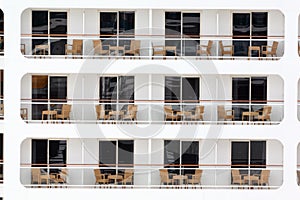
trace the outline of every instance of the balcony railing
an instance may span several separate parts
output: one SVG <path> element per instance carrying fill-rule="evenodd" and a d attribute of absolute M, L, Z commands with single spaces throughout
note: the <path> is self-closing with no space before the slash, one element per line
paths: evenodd
<path fill-rule="evenodd" d="M 284 116 L 283 100 L 258 100 L 254 101 L 234 100 L 204 100 L 190 101 L 186 100 L 182 101 L 176 100 L 172 101 L 158 100 L 114 100 L 92 99 L 66 99 L 62 100 L 52 99 L 21 99 L 21 116 L 24 121 L 28 123 L 67 123 L 116 124 L 116 123 L 123 124 L 190 124 L 225 124 L 248 125 L 255 124 L 268 125 L 279 124 L 282 120 Z M 63 111 L 68 107 L 69 111 Z M 63 112 L 65 115 L 63 118 Z"/>
<path fill-rule="evenodd" d="M 170 59 L 209 59 L 216 60 L 220 59 L 265 60 L 278 60 L 284 55 L 284 36 L 253 36 L 249 39 L 243 39 L 247 36 L 235 36 L 233 40 L 233 35 L 200 35 L 194 36 L 178 35 L 174 36 L 162 35 L 110 35 L 88 34 L 21 34 L 21 51 L 24 56 L 28 58 L 64 58 L 107 59 L 113 58 L 114 59 L 124 58 L 133 59 Z M 246 44 L 238 44 L 244 42 Z"/>
<path fill-rule="evenodd" d="M 20 173 L 20 178 L 21 182 L 25 187 L 36 188 L 96 188 L 125 188 L 174 189 L 182 188 L 187 189 L 273 189 L 277 189 L 282 185 L 283 179 L 283 169 L 282 164 L 268 165 L 250 165 L 237 167 L 229 164 L 210 164 L 188 165 L 178 165 L 148 164 L 136 164 L 125 167 L 113 165 L 83 164 L 67 164 L 65 165 L 59 164 L 59 166 L 45 164 L 34 167 L 30 164 L 21 164 Z M 240 181 L 237 185 L 234 175 L 233 170 L 238 170 Z M 164 179 L 161 169 L 167 169 L 167 183 Z M 97 182 L 95 172 L 98 171 L 98 176 L 105 180 Z M 128 170 L 130 174 L 125 175 Z M 197 170 L 199 173 L 195 176 Z M 57 175 L 62 173 L 61 177 Z M 194 182 L 196 177 L 198 181 Z M 62 180 L 58 181 L 59 177 Z"/>

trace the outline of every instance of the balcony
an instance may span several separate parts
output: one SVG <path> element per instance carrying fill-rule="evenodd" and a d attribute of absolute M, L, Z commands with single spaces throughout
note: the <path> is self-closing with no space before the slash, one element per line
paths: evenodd
<path fill-rule="evenodd" d="M 97 11 L 90 9 L 71 9 L 67 12 L 64 11 L 27 9 L 22 14 L 21 41 L 21 51 L 26 58 L 55 58 L 116 59 L 202 59 L 219 60 L 223 59 L 248 60 L 278 60 L 284 55 L 284 15 L 278 10 L 269 10 L 265 12 L 255 10 L 247 12 L 236 10 L 208 10 L 180 11 L 148 10 L 119 11 L 117 10 L 108 12 L 105 10 Z M 32 19 L 32 24 L 27 23 Z"/>
<path fill-rule="evenodd" d="M 162 100 L 136 100 L 129 103 L 125 100 L 126 103 L 117 103 L 113 100 L 106 103 L 100 103 L 106 101 L 101 99 L 65 99 L 67 103 L 57 103 L 55 99 L 45 99 L 41 102 L 30 99 L 21 99 L 21 117 L 26 123 L 67 124 L 75 123 L 100 124 L 169 124 L 173 125 L 180 124 L 184 125 L 215 124 L 242 125 L 275 125 L 280 123 L 283 118 L 283 100 L 257 101 L 250 101 L 214 100 L 201 100 L 194 102 L 167 103 Z M 64 106 L 69 106 L 70 110 L 65 111 Z M 36 110 L 40 107 L 40 112 Z M 171 110 L 167 111 L 168 107 Z M 33 115 L 38 116 L 34 118 Z M 61 116 L 65 113 L 64 117 Z M 131 107 L 135 107 L 133 110 Z"/>
<path fill-rule="evenodd" d="M 282 152 L 282 145 L 276 140 L 259 141 L 231 140 L 201 140 L 193 139 L 193 141 L 181 140 L 140 139 L 134 140 L 100 140 L 96 138 L 87 138 L 75 139 L 70 138 L 66 139 L 26 139 L 22 144 L 21 148 L 23 153 L 21 157 L 20 176 L 21 183 L 28 188 L 95 188 L 118 189 L 122 188 L 133 189 L 145 188 L 150 189 L 266 189 L 277 189 L 282 185 L 283 179 Z M 48 146 L 53 152 L 46 157 L 48 153 L 44 154 Z M 31 154 L 33 156 L 32 163 L 28 163 Z M 150 143 L 152 151 L 147 155 L 148 150 Z M 69 149 L 76 149 L 76 151 L 66 151 Z M 245 154 L 241 154 L 241 151 L 249 154 Z M 45 158 L 44 163 L 40 160 Z M 255 151 L 250 150 L 255 147 Z M 273 158 L 276 153 L 276 159 Z"/>
<path fill-rule="evenodd" d="M 98 76 L 91 74 L 79 74 L 57 75 L 27 74 L 22 78 L 21 87 L 21 115 L 23 120 L 28 123 L 69 123 L 112 124 L 116 123 L 125 124 L 223 124 L 279 124 L 284 116 L 283 81 L 279 76 L 273 75 L 266 76 L 262 75 L 249 76 L 213 75 L 189 75 L 173 76 L 151 74 L 123 75 Z M 148 91 L 156 91 L 149 96 Z"/>

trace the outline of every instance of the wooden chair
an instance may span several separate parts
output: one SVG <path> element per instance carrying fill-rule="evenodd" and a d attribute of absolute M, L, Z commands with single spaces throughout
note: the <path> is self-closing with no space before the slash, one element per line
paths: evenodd
<path fill-rule="evenodd" d="M 211 56 L 211 50 L 213 43 L 213 41 L 211 40 L 209 40 L 207 45 L 197 45 L 197 48 L 196 55 L 203 55 L 203 54 L 207 56 Z"/>
<path fill-rule="evenodd" d="M 272 106 L 264 106 L 262 111 L 258 111 L 259 113 L 259 115 L 257 117 L 258 120 L 264 121 L 269 120 L 270 122 L 270 115 L 272 110 Z"/>
<path fill-rule="evenodd" d="M 58 184 L 65 184 L 67 183 L 68 171 L 67 169 L 61 169 L 61 170 L 58 174 L 54 174 L 54 182 Z"/>
<path fill-rule="evenodd" d="M 104 105 L 102 104 L 98 105 L 95 106 L 97 116 L 96 119 L 99 120 L 105 120 L 109 119 L 109 115 L 108 114 L 110 110 L 106 110 L 104 109 Z"/>
<path fill-rule="evenodd" d="M 199 106 L 200 105 L 196 106 L 195 111 L 193 114 L 192 112 L 190 116 L 189 114 L 187 117 L 188 120 L 198 121 L 196 120 L 201 120 L 203 121 L 204 110 L 204 106 L 201 105 Z"/>
<path fill-rule="evenodd" d="M 26 108 L 20 108 L 20 115 L 23 120 L 27 120 L 28 118 L 28 109 Z"/>
<path fill-rule="evenodd" d="M 31 171 L 31 184 L 41 184 L 46 183 L 44 184 L 49 184 L 51 180 L 49 175 L 47 174 L 45 174 L 41 173 L 41 169 L 39 168 L 32 168 Z"/>
<path fill-rule="evenodd" d="M 75 55 L 82 55 L 83 44 L 83 40 L 74 39 L 73 42 L 73 44 L 65 44 L 65 55 L 70 55 L 68 54 Z"/>
<path fill-rule="evenodd" d="M 23 56 L 24 54 L 25 56 L 25 44 L 20 44 L 20 50 Z"/>
<path fill-rule="evenodd" d="M 264 186 L 268 185 L 269 187 L 269 182 L 270 170 L 262 170 L 260 176 L 259 175 L 258 185 L 262 186 L 266 185 Z"/>
<path fill-rule="evenodd" d="M 273 57 L 273 56 L 276 57 L 277 55 L 277 48 L 279 43 L 277 41 L 273 41 L 273 42 L 272 46 L 262 46 L 262 56 L 265 55 L 267 57 L 269 55 Z"/>
<path fill-rule="evenodd" d="M 94 55 L 109 55 L 109 45 L 102 45 L 102 41 L 100 40 L 93 40 Z M 105 50 L 102 48 L 104 47 L 106 46 L 108 48 Z"/>
<path fill-rule="evenodd" d="M 224 120 L 224 121 L 228 120 L 228 119 L 233 121 L 234 119 L 234 110 L 225 110 L 224 105 L 218 105 L 217 107 L 218 117 L 218 121 Z"/>
<path fill-rule="evenodd" d="M 197 184 L 201 185 L 201 179 L 203 171 L 204 170 L 198 169 L 196 169 L 195 172 L 195 174 L 191 176 L 193 177 L 190 179 L 188 179 L 188 183 L 193 185 Z"/>
<path fill-rule="evenodd" d="M 171 185 L 173 184 L 173 180 L 169 178 L 169 174 L 167 169 L 161 169 L 159 170 L 160 174 L 160 181 L 161 179 L 160 184 L 163 185 Z"/>
<path fill-rule="evenodd" d="M 126 184 L 130 185 L 133 185 L 133 178 L 134 172 L 133 174 L 133 169 L 125 169 L 125 170 L 122 182 L 123 185 L 128 185 Z"/>
<path fill-rule="evenodd" d="M 166 56 L 166 53 L 165 46 L 152 46 L 153 52 L 153 56 L 159 55 L 164 56 Z"/>
<path fill-rule="evenodd" d="M 101 174 L 101 173 L 100 169 L 94 169 L 95 180 L 95 184 L 107 184 L 109 183 L 109 179 L 105 177 L 105 174 Z"/>
<path fill-rule="evenodd" d="M 0 119 L 3 119 L 4 117 L 4 104 L 0 104 Z"/>
<path fill-rule="evenodd" d="M 131 40 L 130 44 L 130 48 L 129 50 L 125 50 L 125 55 L 134 55 L 132 56 L 140 55 L 140 42 L 142 41 L 138 40 Z"/>
<path fill-rule="evenodd" d="M 228 45 L 224 46 L 222 42 L 223 41 L 219 41 L 219 45 L 221 52 L 220 50 L 220 54 L 221 56 L 228 55 L 232 57 L 233 57 L 234 53 L 234 46 L 232 45 Z"/>
<path fill-rule="evenodd" d="M 137 113 L 137 105 L 128 105 L 128 109 L 124 116 L 123 115 L 123 120 L 129 120 L 134 121 L 138 118 L 136 117 Z"/>
<path fill-rule="evenodd" d="M 242 185 L 244 184 L 244 180 L 243 180 L 239 170 L 235 169 L 233 169 L 231 170 L 232 180 L 232 184 L 235 185 L 235 184 Z"/>
<path fill-rule="evenodd" d="M 180 116 L 174 113 L 173 108 L 172 110 L 172 106 L 164 106 L 165 120 L 165 121 L 169 120 L 174 121 L 176 121 L 180 119 Z"/>
<path fill-rule="evenodd" d="M 62 105 L 61 114 L 57 114 L 57 119 L 63 119 L 61 120 L 68 119 L 70 120 L 70 116 L 71 108 L 72 106 L 68 104 L 64 104 Z"/>

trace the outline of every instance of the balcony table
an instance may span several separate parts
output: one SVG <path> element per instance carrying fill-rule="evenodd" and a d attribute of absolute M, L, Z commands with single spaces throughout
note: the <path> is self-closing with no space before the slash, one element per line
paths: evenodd
<path fill-rule="evenodd" d="M 44 120 L 44 115 L 47 115 L 47 120 L 49 117 L 50 120 L 53 119 L 51 120 L 56 119 L 57 119 L 57 111 L 55 110 L 45 110 L 43 111 L 42 112 L 42 120 Z"/>
<path fill-rule="evenodd" d="M 109 51 L 111 55 L 120 56 L 124 55 L 125 51 L 125 47 L 123 46 L 109 46 Z M 122 53 L 119 52 L 121 51 Z"/>
<path fill-rule="evenodd" d="M 247 112 L 243 112 L 242 115 L 242 121 L 244 121 L 244 119 L 246 116 L 247 118 L 248 116 L 249 122 L 252 117 L 252 121 L 254 117 L 259 115 L 259 112 L 253 111 L 245 111 Z"/>
<path fill-rule="evenodd" d="M 187 182 L 188 176 L 186 175 L 176 175 L 172 177 L 173 181 L 173 184 L 176 185 L 180 185 L 187 184 Z"/>
<path fill-rule="evenodd" d="M 251 57 L 252 53 L 252 51 L 257 51 L 258 53 L 258 57 L 260 57 L 260 53 L 261 49 L 260 51 L 260 46 L 249 46 L 248 49 L 248 57 Z"/>
<path fill-rule="evenodd" d="M 118 182 L 122 182 L 123 178 L 123 176 L 121 175 L 110 175 L 108 176 L 109 182 L 112 181 L 113 181 L 114 184 L 117 184 Z"/>
<path fill-rule="evenodd" d="M 113 119 L 118 120 L 122 120 L 124 116 L 124 111 L 110 111 L 108 115 L 109 115 L 109 119 L 108 117 L 109 120 Z"/>
<path fill-rule="evenodd" d="M 46 50 L 48 54 L 49 52 L 49 45 L 35 45 L 34 54 L 34 56 L 35 54 L 36 56 L 38 51 L 40 55 L 46 55 Z"/>
<path fill-rule="evenodd" d="M 254 185 L 252 184 L 256 183 L 258 184 L 259 180 L 259 177 L 257 176 L 251 175 L 247 175 L 245 176 L 244 177 L 244 183 L 248 183 L 248 185 Z"/>

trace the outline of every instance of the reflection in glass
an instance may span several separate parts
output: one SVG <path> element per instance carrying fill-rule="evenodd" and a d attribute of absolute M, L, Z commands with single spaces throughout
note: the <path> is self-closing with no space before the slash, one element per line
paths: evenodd
<path fill-rule="evenodd" d="M 248 54 L 248 47 L 250 44 L 249 40 L 250 38 L 250 14 L 248 13 L 233 13 L 233 31 L 232 29 L 233 35 L 233 39 L 248 39 L 245 41 L 240 40 L 235 40 L 233 41 L 234 49 L 234 56 L 247 56 Z"/>
<path fill-rule="evenodd" d="M 165 140 L 164 143 L 164 162 L 165 168 L 179 168 L 180 160 L 180 141 L 178 140 Z M 171 173 L 179 174 L 179 170 L 169 169 L 168 171 Z M 171 166 L 174 165 L 176 166 Z"/>
<path fill-rule="evenodd" d="M 116 173 L 114 168 L 116 167 L 116 141 L 99 141 L 99 160 L 100 168 L 102 167 L 104 168 L 111 167 L 114 169 L 101 169 L 101 172 L 104 173 L 114 174 Z"/>
<path fill-rule="evenodd" d="M 198 168 L 198 166 L 188 166 L 189 165 L 198 165 L 199 163 L 199 142 L 197 141 L 182 141 L 181 154 L 181 163 L 183 166 L 183 168 Z M 193 169 L 184 169 L 183 171 L 182 169 L 182 174 L 195 174 L 195 170 Z M 187 166 L 185 166 L 186 164 Z"/>

